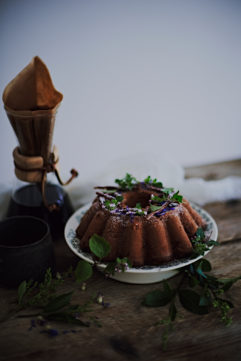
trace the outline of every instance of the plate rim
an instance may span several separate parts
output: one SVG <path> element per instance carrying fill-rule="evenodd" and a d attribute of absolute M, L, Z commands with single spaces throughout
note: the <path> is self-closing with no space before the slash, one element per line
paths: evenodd
<path fill-rule="evenodd" d="M 178 262 L 179 260 L 177 259 L 177 264 L 168 266 L 165 267 L 165 264 L 158 266 L 157 265 L 151 266 L 147 265 L 148 268 L 129 267 L 124 273 L 140 274 L 155 273 L 159 273 L 171 271 L 179 269 L 189 265 L 197 261 L 207 255 L 211 251 L 214 246 L 211 246 L 204 254 L 191 259 L 189 257 L 180 259 L 183 260 L 187 259 L 187 261 Z M 70 229 L 70 225 L 74 220 L 77 228 L 78 224 L 76 217 L 80 215 L 81 212 L 86 212 L 93 202 L 89 202 L 76 210 L 71 216 L 66 223 L 64 231 L 64 235 L 66 243 L 73 253 L 77 255 L 80 258 L 92 264 L 95 264 L 89 253 L 85 252 L 85 254 L 76 249 L 73 245 L 71 241 L 69 241 L 69 237 L 68 233 L 73 229 Z M 216 241 L 218 238 L 218 228 L 216 223 L 212 216 L 204 209 L 193 202 L 189 201 L 191 205 L 198 213 L 202 212 L 209 220 L 213 227 L 211 237 Z M 104 270 L 108 263 L 98 263 L 98 268 Z M 75 236 L 72 240 L 75 238 L 78 239 Z M 82 215 L 80 219 L 84 216 Z"/>

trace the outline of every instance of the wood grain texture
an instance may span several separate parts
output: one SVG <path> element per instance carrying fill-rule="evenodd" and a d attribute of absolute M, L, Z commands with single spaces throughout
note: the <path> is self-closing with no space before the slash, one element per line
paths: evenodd
<path fill-rule="evenodd" d="M 167 315 L 167 308 L 146 308 L 141 305 L 141 301 L 147 292 L 161 287 L 160 283 L 152 285 L 130 285 L 107 279 L 97 271 L 90 280 L 86 292 L 78 289 L 71 279 L 67 281 L 60 291 L 67 292 L 75 288 L 73 301 L 77 303 L 83 303 L 96 293 L 102 292 L 105 302 L 110 302 L 110 307 L 105 309 L 94 302 L 91 317 L 97 316 L 102 325 L 101 329 L 93 325 L 88 328 L 70 327 L 51 323 L 61 332 L 66 329 L 75 329 L 76 333 L 61 334 L 55 338 L 51 338 L 41 333 L 39 328 L 28 331 L 30 320 L 25 318 L 13 318 L 1 323 L 0 332 L 0 360 L 11 361 L 46 360 L 100 360 L 104 361 L 141 360 L 162 360 L 179 361 L 190 360 L 201 361 L 206 360 L 239 361 L 241 356 L 241 281 L 235 284 L 227 296 L 234 303 L 235 307 L 232 312 L 233 322 L 231 326 L 227 327 L 222 324 L 215 313 L 203 316 L 194 315 L 184 310 L 177 304 L 181 314 L 169 339 L 169 347 L 165 353 L 161 348 L 161 340 L 162 326 L 157 326 L 156 322 Z M 211 261 L 214 275 L 222 277 L 234 277 L 241 274 L 241 200 L 229 203 L 215 203 L 209 204 L 204 207 L 215 219 L 218 225 L 220 246 L 214 248 L 206 257 Z M 78 259 L 67 247 L 62 239 L 55 243 L 58 270 L 64 271 L 71 264 L 76 264 Z M 16 299 L 16 291 L 0 288 L 0 318 L 4 317 L 13 306 Z M 218 174 L 225 174 L 225 163 L 217 166 Z M 178 283 L 178 275 L 169 282 Z M 239 168 L 241 161 L 234 162 Z M 207 165 L 207 173 L 212 169 Z M 83 319 L 89 319 L 87 313 Z M 204 167 L 199 171 L 204 174 Z M 195 172 L 199 174 L 196 167 Z"/>

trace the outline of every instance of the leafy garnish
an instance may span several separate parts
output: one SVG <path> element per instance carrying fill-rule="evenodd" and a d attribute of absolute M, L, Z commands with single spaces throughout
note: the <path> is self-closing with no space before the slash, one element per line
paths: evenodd
<path fill-rule="evenodd" d="M 116 189 L 101 189 L 102 192 L 108 194 L 112 194 L 116 193 Z"/>
<path fill-rule="evenodd" d="M 173 291 L 166 282 L 163 285 L 163 289 L 162 291 L 158 289 L 148 293 L 145 297 L 143 301 L 143 304 L 148 307 L 157 307 L 164 306 L 170 302 L 173 296 Z"/>
<path fill-rule="evenodd" d="M 162 336 L 162 345 L 164 349 L 166 348 L 169 334 L 173 329 L 173 323 L 178 313 L 175 302 L 177 295 L 183 308 L 192 313 L 203 315 L 215 310 L 219 311 L 221 320 L 227 326 L 231 324 L 232 319 L 229 313 L 233 305 L 230 301 L 221 297 L 234 283 L 241 279 L 241 276 L 228 279 L 220 279 L 205 273 L 211 271 L 211 265 L 209 261 L 205 259 L 203 259 L 183 268 L 179 282 L 174 288 L 171 288 L 165 280 L 163 290 L 157 289 L 146 294 L 142 305 L 149 307 L 161 307 L 170 304 L 168 317 L 161 320 L 156 325 L 164 325 L 164 328 Z M 197 233 L 201 235 L 201 230 Z"/>
<path fill-rule="evenodd" d="M 174 188 L 162 188 L 161 192 L 162 191 L 164 193 L 168 194 L 168 195 L 174 191 Z"/>
<path fill-rule="evenodd" d="M 96 234 L 93 234 L 89 240 L 89 247 L 92 253 L 99 258 L 99 260 L 103 259 L 105 257 L 109 254 L 111 248 L 109 243 L 102 237 Z"/>
<path fill-rule="evenodd" d="M 93 273 L 92 266 L 87 262 L 83 260 L 79 261 L 75 270 L 75 277 L 77 282 L 83 282 L 90 278 L 91 277 Z"/>
<path fill-rule="evenodd" d="M 147 185 L 148 184 L 152 185 L 158 188 L 162 188 L 163 186 L 162 182 L 157 181 L 157 179 L 156 178 L 152 179 L 151 176 L 148 176 L 148 177 L 144 179 L 144 181 Z"/>
<path fill-rule="evenodd" d="M 145 213 L 142 209 L 142 207 L 140 203 L 137 203 L 134 208 L 137 215 L 144 215 Z"/>
<path fill-rule="evenodd" d="M 167 200 L 167 197 L 166 196 L 162 197 L 156 196 L 157 195 L 152 195 L 151 197 L 151 201 L 155 203 L 161 203 Z"/>
<path fill-rule="evenodd" d="M 179 191 L 178 191 L 171 196 L 171 200 L 174 201 L 181 203 L 182 203 L 183 199 L 183 195 L 182 197 L 179 193 Z"/>
<path fill-rule="evenodd" d="M 108 263 L 104 271 L 106 275 L 113 275 L 117 272 L 124 272 L 129 268 L 132 266 L 130 262 L 127 257 L 121 258 L 117 257 L 117 259 L 116 260 L 112 262 L 108 262 Z"/>
<path fill-rule="evenodd" d="M 21 305 L 22 303 L 22 301 L 23 297 L 27 290 L 27 282 L 25 280 L 19 285 L 18 290 L 18 304 Z"/>
<path fill-rule="evenodd" d="M 163 206 L 151 205 L 150 204 L 150 208 L 151 212 L 154 212 L 160 210 L 162 207 Z"/>
<path fill-rule="evenodd" d="M 104 203 L 105 207 L 109 210 L 113 210 L 117 208 L 120 203 L 122 202 L 123 198 L 122 196 L 116 195 L 118 196 L 111 198 L 113 199 L 108 199 L 104 201 Z"/>
<path fill-rule="evenodd" d="M 214 246 L 219 245 L 219 242 L 212 240 L 206 239 L 205 233 L 204 232 L 202 228 L 198 228 L 194 236 L 191 240 L 191 242 L 193 246 L 193 257 L 206 254 L 204 253 L 209 250 L 211 246 L 216 245 Z"/>
<path fill-rule="evenodd" d="M 122 179 L 115 179 L 115 183 L 117 183 L 120 187 L 121 189 L 126 190 L 132 190 L 133 188 L 137 183 L 137 179 L 128 173 L 126 173 L 126 176 Z"/>

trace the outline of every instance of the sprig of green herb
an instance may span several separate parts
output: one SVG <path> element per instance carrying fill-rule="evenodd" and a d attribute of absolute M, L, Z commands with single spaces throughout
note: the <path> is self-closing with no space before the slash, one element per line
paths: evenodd
<path fill-rule="evenodd" d="M 116 209 L 121 202 L 122 202 L 123 198 L 123 197 L 118 195 L 118 196 L 113 197 L 112 199 L 108 199 L 104 201 L 104 204 L 107 209 L 111 211 L 112 210 Z"/>
<path fill-rule="evenodd" d="M 204 253 L 209 250 L 211 246 L 215 245 L 215 246 L 219 245 L 219 242 L 213 240 L 207 239 L 207 238 L 203 229 L 202 228 L 198 228 L 194 236 L 191 240 L 191 242 L 193 246 L 193 257 L 195 257 L 206 254 Z"/>
<path fill-rule="evenodd" d="M 137 179 L 128 173 L 126 173 L 126 176 L 122 179 L 115 179 L 115 183 L 117 183 L 120 187 L 121 189 L 126 190 L 132 190 L 133 188 L 137 183 Z"/>
<path fill-rule="evenodd" d="M 47 269 L 43 282 L 23 281 L 18 288 L 18 301 L 19 307 L 16 311 L 21 311 L 24 309 L 36 310 L 34 314 L 20 315 L 17 317 L 27 317 L 40 316 L 45 320 L 51 320 L 64 322 L 87 327 L 90 325 L 76 317 L 76 314 L 78 314 L 91 311 L 85 305 L 72 304 L 71 302 L 73 291 L 67 293 L 59 294 L 55 291 L 57 287 L 64 282 L 64 278 L 58 273 L 58 278 L 54 278 L 50 269 Z M 75 273 L 78 279 L 80 272 L 80 265 L 85 261 L 80 261 L 77 266 Z M 82 280 L 87 278 L 86 274 L 80 279 Z M 88 278 L 89 278 L 92 273 L 88 273 Z"/>
<path fill-rule="evenodd" d="M 168 317 L 158 322 L 158 324 L 165 325 L 162 336 L 162 344 L 164 349 L 166 348 L 169 334 L 173 329 L 173 324 L 178 314 L 175 302 L 177 295 L 183 308 L 190 312 L 200 315 L 204 315 L 214 310 L 219 310 L 221 321 L 226 325 L 231 325 L 232 319 L 229 313 L 233 306 L 232 302 L 222 297 L 223 294 L 236 282 L 241 279 L 241 276 L 239 277 L 227 279 L 220 279 L 208 274 L 212 268 L 210 263 L 207 259 L 202 259 L 188 266 L 183 268 L 180 281 L 174 289 L 165 281 L 163 284 L 163 290 L 157 289 L 145 295 L 142 304 L 147 307 L 161 307 L 169 304 L 169 312 Z"/>
<path fill-rule="evenodd" d="M 151 176 L 147 176 L 144 180 L 145 183 L 148 184 L 149 184 L 158 188 L 163 188 L 163 186 L 162 182 L 159 182 L 156 178 L 152 179 Z"/>
<path fill-rule="evenodd" d="M 140 203 L 136 203 L 135 207 L 134 208 L 137 215 L 144 215 L 145 213 L 142 209 L 142 207 Z"/>
<path fill-rule="evenodd" d="M 124 272 L 129 268 L 132 266 L 130 262 L 127 257 L 121 258 L 117 257 L 115 261 L 111 262 L 108 262 L 108 263 L 104 271 L 105 274 L 108 275 L 113 275 L 118 272 Z"/>

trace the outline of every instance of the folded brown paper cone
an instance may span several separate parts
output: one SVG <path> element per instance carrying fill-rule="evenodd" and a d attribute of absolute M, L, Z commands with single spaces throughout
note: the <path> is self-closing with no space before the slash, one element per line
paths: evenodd
<path fill-rule="evenodd" d="M 51 150 L 56 111 L 63 97 L 63 95 L 54 88 L 48 69 L 39 57 L 35 56 L 32 60 L 6 87 L 3 93 L 3 100 L 8 117 L 18 139 L 21 154 L 28 156 L 41 156 L 44 160 L 44 164 L 48 163 Z"/>
<path fill-rule="evenodd" d="M 19 147 L 15 148 L 13 154 L 15 166 L 15 175 L 21 180 L 32 183 L 36 182 L 40 184 L 44 205 L 51 211 L 59 209 L 58 203 L 48 204 L 45 194 L 45 187 L 47 179 L 47 173 L 54 172 L 60 184 L 65 185 L 72 181 L 78 174 L 76 170 L 71 169 L 71 176 L 67 182 L 63 182 L 59 175 L 58 164 L 58 157 L 55 150 L 51 151 L 56 112 L 63 97 L 63 95 L 54 88 L 48 69 L 39 57 L 35 56 L 32 60 L 6 87 L 3 93 L 3 99 L 5 110 L 19 142 Z"/>
<path fill-rule="evenodd" d="M 53 84 L 47 67 L 41 59 L 36 55 L 29 64 L 7 85 L 3 93 L 3 101 L 6 107 L 13 110 L 22 111 L 48 110 L 54 108 L 61 102 L 63 95 L 55 89 Z"/>

